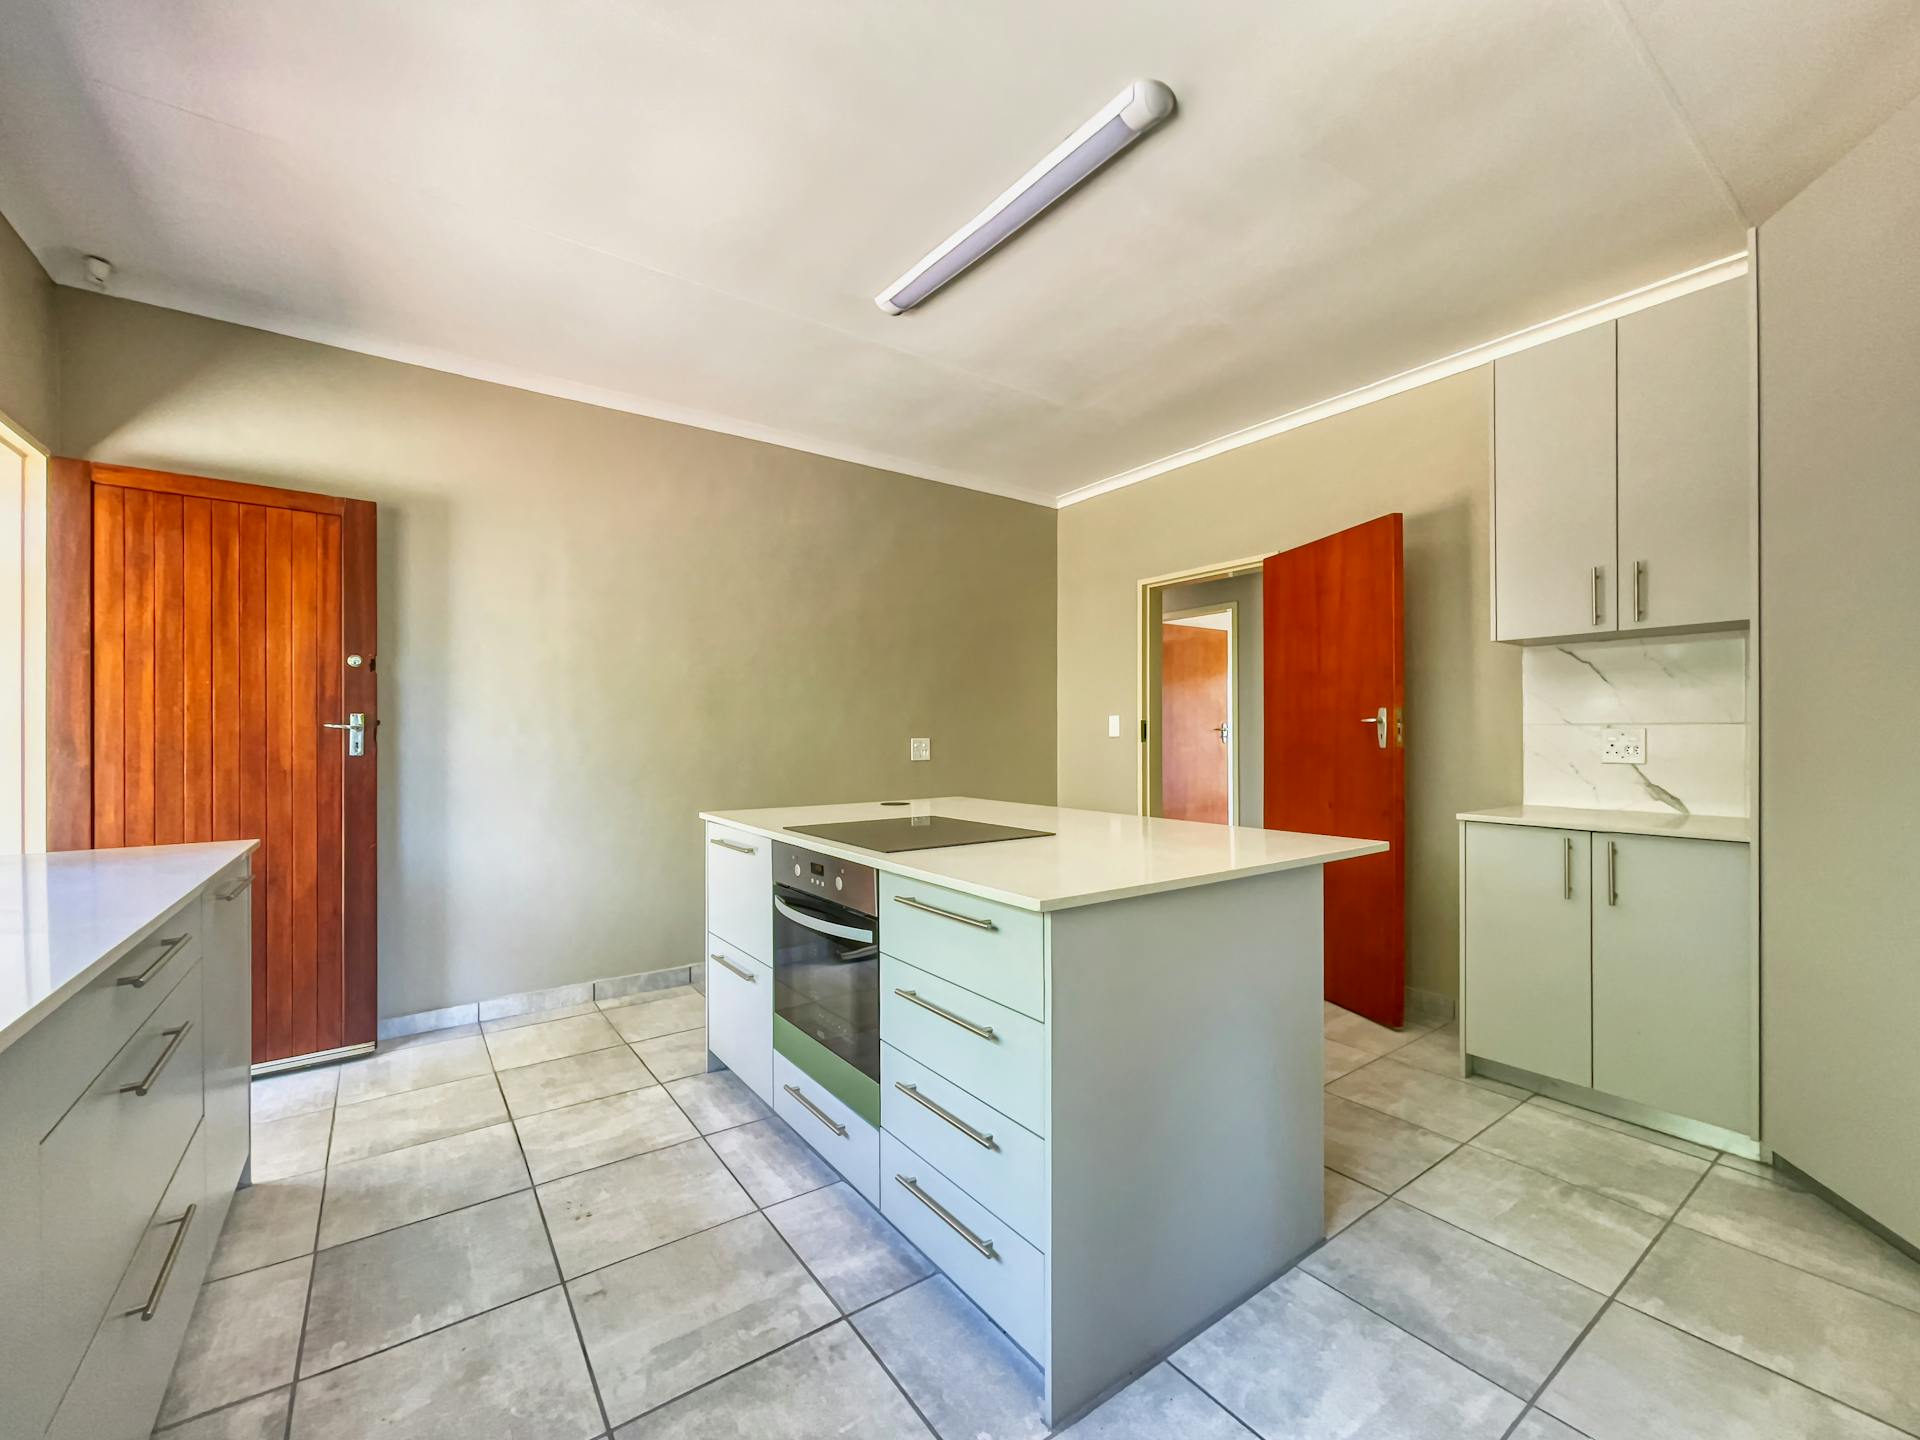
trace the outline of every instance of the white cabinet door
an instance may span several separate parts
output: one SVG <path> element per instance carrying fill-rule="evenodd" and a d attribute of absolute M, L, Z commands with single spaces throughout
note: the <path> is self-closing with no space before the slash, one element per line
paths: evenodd
<path fill-rule="evenodd" d="M 1614 632 L 1618 620 L 1613 599 L 1615 555 L 1615 329 L 1607 323 L 1495 362 L 1494 447 L 1495 640 L 1515 640 Z"/>
<path fill-rule="evenodd" d="M 252 884 L 250 860 L 242 860 L 217 877 L 202 894 L 203 1008 L 207 1033 L 205 1044 L 205 1161 L 209 1193 L 232 1191 L 250 1155 L 250 1072 L 252 1057 Z"/>
<path fill-rule="evenodd" d="M 1749 317 L 1745 282 L 1733 280 L 1626 317 L 1618 321 L 1618 612 L 1620 629 L 1700 625 L 1746 619 L 1749 615 L 1752 411 Z"/>
<path fill-rule="evenodd" d="M 706 828 L 706 929 L 765 964 L 772 964 L 771 842 L 761 836 L 709 822 Z"/>
<path fill-rule="evenodd" d="M 709 1050 L 766 1103 L 772 1103 L 772 970 L 716 935 L 709 933 L 706 972 L 707 1041 Z"/>
<path fill-rule="evenodd" d="M 1466 1051 L 1470 1054 L 1582 1086 L 1592 1086 L 1589 855 L 1592 839 L 1587 832 L 1469 823 L 1464 826 L 1463 1019 Z"/>
<path fill-rule="evenodd" d="M 1747 846 L 1731 843 L 1660 837 L 1597 835 L 1593 855 L 1593 1087 L 1604 1092 L 1753 1136 L 1757 1123 L 1756 991 L 1750 932 Z"/>

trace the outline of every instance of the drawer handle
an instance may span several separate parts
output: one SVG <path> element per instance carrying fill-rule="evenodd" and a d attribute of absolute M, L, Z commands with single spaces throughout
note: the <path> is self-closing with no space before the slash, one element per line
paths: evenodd
<path fill-rule="evenodd" d="M 974 1023 L 920 996 L 915 991 L 895 987 L 894 994 L 983 1039 L 997 1040 L 994 1028 Z"/>
<path fill-rule="evenodd" d="M 757 854 L 757 847 L 743 844 L 723 838 L 711 837 L 708 842 L 712 845 L 738 853 L 749 855 Z"/>
<path fill-rule="evenodd" d="M 918 1186 L 916 1179 L 896 1173 L 896 1181 L 985 1258 L 996 1260 L 999 1258 L 991 1242 L 981 1239 L 957 1217 Z"/>
<path fill-rule="evenodd" d="M 1618 842 L 1609 841 L 1608 846 L 1607 881 L 1609 906 L 1617 906 L 1619 897 L 1617 870 Z"/>
<path fill-rule="evenodd" d="M 969 916 L 924 903 L 912 897 L 895 896 L 896 903 L 932 915 L 985 931 L 997 931 L 998 926 L 992 919 Z"/>
<path fill-rule="evenodd" d="M 1574 842 L 1570 837 L 1564 840 L 1563 875 L 1563 898 L 1570 900 L 1574 898 L 1573 868 Z"/>
<path fill-rule="evenodd" d="M 845 1138 L 849 1135 L 847 1128 L 832 1119 L 793 1085 L 787 1084 L 782 1088 L 808 1111 L 814 1118 L 840 1138 Z"/>
<path fill-rule="evenodd" d="M 143 1097 L 149 1094 L 162 1072 L 172 1059 L 186 1036 L 192 1030 L 192 1022 L 187 1022 L 161 1033 L 171 1037 L 168 1044 L 141 1081 L 119 1087 L 119 1093 Z"/>
<path fill-rule="evenodd" d="M 217 896 L 220 901 L 225 902 L 233 901 L 250 888 L 254 878 L 250 875 L 241 878 L 226 892 Z"/>
<path fill-rule="evenodd" d="M 121 976 L 115 985 L 145 988 L 179 951 L 192 940 L 191 934 L 183 934 L 163 941 L 164 948 L 158 957 L 140 974 L 133 976 Z"/>
<path fill-rule="evenodd" d="M 151 1321 L 156 1315 L 197 1211 L 197 1204 L 190 1204 L 182 1215 L 174 1220 L 163 1223 L 177 1228 L 148 1298 L 143 1306 L 131 1308 L 123 1312 L 123 1318 L 138 1315 L 143 1323 Z"/>
<path fill-rule="evenodd" d="M 749 983 L 757 983 L 757 977 L 752 973 L 731 962 L 722 955 L 717 953 L 710 953 L 709 959 L 720 965 L 726 970 Z"/>
<path fill-rule="evenodd" d="M 941 1119 L 979 1145 L 990 1150 L 998 1150 L 992 1134 L 979 1131 L 919 1091 L 916 1085 L 897 1080 L 896 1089 Z"/>

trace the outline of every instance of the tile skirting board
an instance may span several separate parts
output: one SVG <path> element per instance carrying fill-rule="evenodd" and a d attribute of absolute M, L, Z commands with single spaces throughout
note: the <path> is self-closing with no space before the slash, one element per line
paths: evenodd
<path fill-rule="evenodd" d="M 382 1041 L 545 1010 L 565 1008 L 660 989 L 688 985 L 692 980 L 692 968 L 685 965 L 500 996 L 476 1002 L 382 1018 L 378 1023 L 377 1036 Z"/>

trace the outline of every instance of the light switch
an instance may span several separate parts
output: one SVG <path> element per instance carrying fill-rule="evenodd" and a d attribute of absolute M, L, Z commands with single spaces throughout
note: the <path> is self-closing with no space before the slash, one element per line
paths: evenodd
<path fill-rule="evenodd" d="M 1646 731 L 1644 727 L 1628 728 L 1608 728 L 1603 731 L 1601 758 L 1603 763 L 1637 765 L 1646 763 Z"/>
<path fill-rule="evenodd" d="M 1118 738 L 1121 734 L 1121 718 L 1117 713 L 1107 716 L 1107 734 L 1109 738 Z"/>
<path fill-rule="evenodd" d="M 910 761 L 930 761 L 930 738 L 910 738 Z"/>

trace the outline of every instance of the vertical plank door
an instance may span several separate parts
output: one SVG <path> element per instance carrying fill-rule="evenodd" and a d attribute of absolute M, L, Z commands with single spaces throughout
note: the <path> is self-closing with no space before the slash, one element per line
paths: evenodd
<path fill-rule="evenodd" d="M 65 745 L 54 744 L 50 824 L 55 848 L 141 846 L 256 837 L 252 1059 L 268 1064 L 370 1043 L 375 1037 L 375 886 L 374 507 L 366 502 L 65 460 L 56 465 L 49 520 L 64 551 L 88 558 L 55 577 L 50 629 L 53 714 Z M 351 756 L 345 722 L 354 710 L 366 716 L 362 754 Z"/>
<path fill-rule="evenodd" d="M 1405 914 L 1403 571 L 1403 516 L 1394 513 L 1274 556 L 1264 561 L 1265 825 L 1269 828 L 1385 840 L 1390 850 L 1325 867 L 1325 998 L 1394 1029 L 1404 1020 Z"/>
<path fill-rule="evenodd" d="M 1161 702 L 1161 815 L 1170 818 L 1226 824 L 1229 818 L 1229 749 L 1223 728 L 1228 722 L 1230 636 L 1227 631 L 1169 622 L 1162 625 Z"/>

